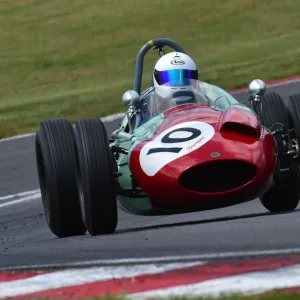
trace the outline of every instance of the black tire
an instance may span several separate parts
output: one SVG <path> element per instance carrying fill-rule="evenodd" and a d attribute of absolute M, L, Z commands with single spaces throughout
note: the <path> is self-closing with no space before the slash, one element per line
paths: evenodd
<path fill-rule="evenodd" d="M 116 228 L 118 219 L 117 212 L 117 204 L 116 181 L 114 175 L 114 170 L 115 166 L 112 154 L 110 148 L 106 128 L 100 119 L 79 120 L 75 126 L 75 136 L 78 154 L 77 177 L 78 187 L 80 195 L 82 214 L 85 225 L 91 235 L 96 235 L 113 233 Z"/>
<path fill-rule="evenodd" d="M 270 212 L 275 213 L 281 212 L 290 211 L 294 210 L 298 206 L 300 194 L 299 185 L 299 175 L 297 170 L 294 169 L 285 176 L 276 182 L 274 184 L 267 192 L 260 197 L 260 200 L 264 207 L 270 211 Z"/>
<path fill-rule="evenodd" d="M 260 200 L 265 208 L 274 213 L 294 210 L 297 206 L 299 202 L 300 191 L 299 190 L 299 174 L 297 169 L 292 168 L 293 161 L 292 158 L 284 153 L 284 144 L 281 135 L 276 135 L 275 138 L 277 146 L 277 150 L 279 161 L 279 165 L 280 169 L 286 169 L 291 168 L 290 171 L 285 171 L 281 174 L 275 177 L 275 181 L 272 187 L 267 192 L 260 196 Z M 274 92 L 267 92 L 262 98 L 263 109 L 260 118 L 262 125 L 271 130 L 276 123 L 281 123 L 288 130 L 292 128 L 292 120 L 286 105 L 280 95 Z"/>
<path fill-rule="evenodd" d="M 65 237 L 86 234 L 86 229 L 82 219 L 78 194 L 77 190 L 76 173 L 76 156 L 73 126 L 66 119 L 54 119 L 42 122 L 37 132 L 35 143 L 37 168 L 39 181 L 46 220 L 51 231 L 60 238 Z"/>
<path fill-rule="evenodd" d="M 291 117 L 283 100 L 278 93 L 274 92 L 267 92 L 262 98 L 262 103 L 263 107 L 260 115 L 260 119 L 262 124 L 263 125 L 271 131 L 274 124 L 279 123 L 285 126 L 287 130 L 291 128 L 292 124 Z M 292 158 L 284 154 L 284 147 L 283 142 L 280 135 L 276 135 L 275 138 L 277 146 L 278 155 L 281 169 L 289 168 L 292 163 Z"/>
<path fill-rule="evenodd" d="M 289 98 L 287 104 L 288 109 L 292 119 L 293 125 L 297 139 L 300 141 L 300 94 L 292 94 Z"/>

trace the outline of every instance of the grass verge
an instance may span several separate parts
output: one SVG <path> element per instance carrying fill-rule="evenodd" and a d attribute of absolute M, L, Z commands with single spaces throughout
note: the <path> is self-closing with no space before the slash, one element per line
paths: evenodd
<path fill-rule="evenodd" d="M 65 117 L 74 122 L 80 118 L 103 116 L 125 110 L 120 100 L 124 91 L 132 88 L 136 54 L 142 45 L 149 40 L 156 37 L 168 37 L 180 43 L 195 60 L 199 68 L 201 79 L 227 88 L 242 87 L 254 78 L 269 80 L 300 74 L 300 0 L 232 0 L 228 1 L 220 0 L 100 0 L 66 0 L 15 0 L 0 2 L 0 48 L 1 58 L 0 81 L 0 137 L 34 131 L 43 119 L 61 117 Z M 157 52 L 147 55 L 144 77 L 144 87 L 149 83 L 153 64 L 158 58 Z"/>
<path fill-rule="evenodd" d="M 300 300 L 300 293 L 275 292 L 274 291 L 261 295 L 252 295 L 250 296 L 238 295 L 214 297 L 180 297 L 160 298 L 151 298 L 151 300 L 163 300 L 161 299 L 168 300 Z M 89 300 L 128 300 L 131 298 L 124 296 L 106 296 L 102 297 L 97 297 L 83 298 Z M 48 298 L 21 298 L 24 300 L 53 300 Z M 73 299 L 79 300 L 83 300 L 83 299 L 74 297 Z"/>

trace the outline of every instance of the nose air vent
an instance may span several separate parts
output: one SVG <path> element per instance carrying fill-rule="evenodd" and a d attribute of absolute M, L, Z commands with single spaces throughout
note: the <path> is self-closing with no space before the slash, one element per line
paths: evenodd
<path fill-rule="evenodd" d="M 243 161 L 237 160 L 218 160 L 195 166 L 184 172 L 179 178 L 179 182 L 184 188 L 198 192 L 207 193 L 212 193 L 221 192 L 234 189 L 246 184 L 252 180 L 256 175 L 256 167 L 249 163 Z"/>
<path fill-rule="evenodd" d="M 243 124 L 232 122 L 227 122 L 225 123 L 224 123 L 221 129 L 221 132 L 233 132 L 248 136 L 250 136 L 256 138 L 258 137 L 258 134 L 255 128 Z"/>

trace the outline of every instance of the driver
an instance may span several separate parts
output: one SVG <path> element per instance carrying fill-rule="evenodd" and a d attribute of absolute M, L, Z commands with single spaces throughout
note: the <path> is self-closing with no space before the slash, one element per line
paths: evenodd
<path fill-rule="evenodd" d="M 153 117 L 166 110 L 175 106 L 187 103 L 197 103 L 208 104 L 209 101 L 202 92 L 198 80 L 198 70 L 196 65 L 192 58 L 183 53 L 177 52 L 171 52 L 161 57 L 154 66 L 153 79 L 154 87 L 147 92 L 143 97 L 145 100 L 143 101 L 144 113 L 147 109 L 147 117 L 142 113 L 146 119 L 144 117 L 144 121 Z"/>

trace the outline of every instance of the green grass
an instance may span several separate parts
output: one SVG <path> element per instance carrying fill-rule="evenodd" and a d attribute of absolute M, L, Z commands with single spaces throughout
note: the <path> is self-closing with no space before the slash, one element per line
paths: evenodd
<path fill-rule="evenodd" d="M 166 299 L 171 300 L 300 300 L 300 293 L 289 293 L 275 292 L 273 291 L 262 295 L 246 296 L 240 295 L 226 296 L 214 298 L 212 297 L 171 297 Z M 103 297 L 95 297 L 85 298 L 83 299 L 90 300 L 127 300 L 131 298 L 124 296 L 105 296 Z M 22 298 L 25 300 L 51 300 L 53 299 L 45 298 L 38 298 L 36 297 L 32 298 L 28 297 L 30 298 Z M 152 300 L 158 300 L 163 299 L 161 298 L 152 298 Z M 75 298 L 73 299 L 80 300 L 84 300 Z"/>
<path fill-rule="evenodd" d="M 13 0 L 0 2 L 0 48 L 1 58 L 0 81 L 0 137 L 35 131 L 41 121 L 48 118 L 65 117 L 74 122 L 80 118 L 103 116 L 125 110 L 120 99 L 124 91 L 132 88 L 136 54 L 142 45 L 150 39 L 158 37 L 168 37 L 179 42 L 198 64 L 201 79 L 228 88 L 245 86 L 252 79 L 257 77 L 266 80 L 275 79 L 300 73 L 300 0 L 152 0 Z M 144 85 L 150 81 L 151 69 L 158 56 L 156 52 L 148 54 L 144 77 Z"/>

